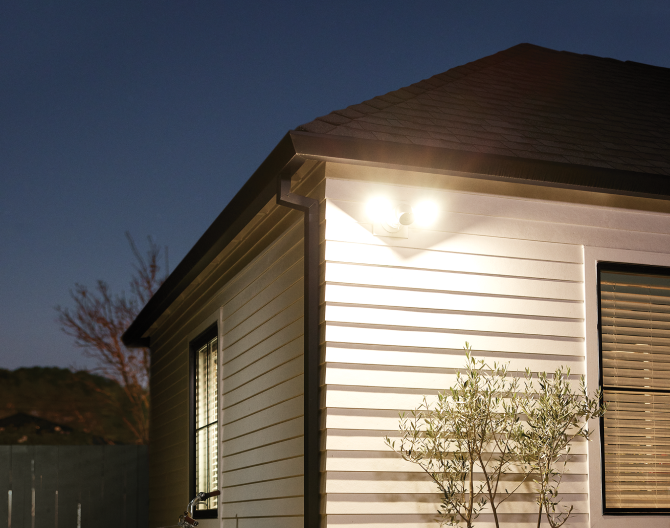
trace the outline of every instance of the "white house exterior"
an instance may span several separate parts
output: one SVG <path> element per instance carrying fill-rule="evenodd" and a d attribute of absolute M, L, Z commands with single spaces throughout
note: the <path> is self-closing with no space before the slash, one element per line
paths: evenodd
<path fill-rule="evenodd" d="M 670 70 L 520 45 L 396 92 L 326 116 L 289 133 L 170 277 L 124 336 L 127 344 L 152 346 L 151 527 L 169 524 L 194 492 L 194 407 L 190 362 L 203 337 L 217 338 L 218 432 L 214 470 L 222 493 L 210 519 L 199 520 L 204 528 L 434 527 L 440 495 L 427 476 L 384 446 L 384 436 L 398 436 L 398 415 L 450 386 L 464 361 L 462 346 L 469 341 L 477 357 L 509 363 L 512 370 L 552 371 L 567 365 L 575 377 L 584 374 L 591 391 L 601 386 L 601 349 L 598 263 L 656 266 L 659 274 L 670 273 L 670 136 Z M 670 475 L 663 457 L 670 453 L 670 383 L 665 382 L 665 335 L 657 334 L 656 370 L 648 387 L 653 425 L 652 447 L 656 466 L 651 471 L 640 465 L 634 495 L 650 509 L 620 506 L 604 511 L 600 427 L 595 422 L 592 440 L 575 444 L 562 489 L 565 502 L 575 507 L 569 526 L 667 526 L 670 521 Z M 370 200 L 382 196 L 391 203 L 418 208 L 429 199 L 438 213 L 430 226 L 410 225 L 392 233 L 377 226 L 366 210 Z M 501 508 L 503 526 L 536 526 L 537 511 L 530 484 Z M 493 526 L 492 516 L 484 512 L 476 526 Z M 652 474 L 660 484 L 644 487 Z"/>

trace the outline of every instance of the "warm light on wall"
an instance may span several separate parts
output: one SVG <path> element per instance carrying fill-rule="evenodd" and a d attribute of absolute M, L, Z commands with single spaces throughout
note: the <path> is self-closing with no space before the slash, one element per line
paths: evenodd
<path fill-rule="evenodd" d="M 428 201 L 419 202 L 414 208 L 411 204 L 404 202 L 393 203 L 388 199 L 381 197 L 375 197 L 368 202 L 367 207 L 367 214 L 373 222 L 374 234 L 385 236 L 407 237 L 407 226 L 414 224 L 423 227 L 430 226 L 436 219 L 438 215 L 437 205 L 432 202 Z"/>
<path fill-rule="evenodd" d="M 415 222 L 422 227 L 426 227 L 432 225 L 436 220 L 438 216 L 438 209 L 436 203 L 429 201 L 424 201 L 416 205 L 414 209 Z"/>
<path fill-rule="evenodd" d="M 382 197 L 377 197 L 372 199 L 368 202 L 366 210 L 369 217 L 373 222 L 383 222 L 392 217 L 393 211 L 393 207 L 390 201 Z"/>

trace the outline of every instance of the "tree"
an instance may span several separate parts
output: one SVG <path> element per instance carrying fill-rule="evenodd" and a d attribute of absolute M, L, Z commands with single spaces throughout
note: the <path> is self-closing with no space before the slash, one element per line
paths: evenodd
<path fill-rule="evenodd" d="M 526 415 L 526 424 L 519 443 L 521 457 L 526 462 L 528 470 L 536 477 L 538 511 L 537 528 L 541 525 L 543 508 L 548 522 L 552 528 L 559 528 L 567 521 L 573 510 L 573 506 L 565 507 L 561 512 L 558 491 L 570 454 L 570 445 L 578 436 L 588 441 L 592 431 L 588 431 L 588 420 L 602 416 L 606 410 L 601 401 L 601 394 L 599 390 L 589 397 L 584 377 L 581 377 L 579 390 L 575 391 L 569 381 L 570 369 L 564 370 L 560 366 L 551 377 L 543 372 L 538 375 L 536 390 L 531 372 L 526 370 L 525 398 L 519 399 L 521 410 Z"/>
<path fill-rule="evenodd" d="M 120 399 L 112 393 L 104 393 L 110 402 L 116 406 L 126 425 L 134 435 L 138 444 L 148 443 L 149 433 L 149 399 L 148 388 L 150 361 L 149 348 L 127 348 L 123 343 L 121 337 L 143 307 L 164 281 L 168 272 L 167 249 L 162 251 L 155 243 L 152 238 L 148 237 L 149 247 L 145 258 L 139 251 L 130 234 L 125 233 L 136 260 L 130 284 L 130 295 L 112 293 L 108 284 L 100 279 L 91 290 L 86 285 L 76 284 L 70 295 L 74 304 L 72 308 L 57 306 L 58 320 L 64 333 L 74 338 L 76 346 L 82 348 L 85 356 L 96 360 L 98 366 L 93 370 L 118 382 L 123 390 L 124 398 Z M 165 273 L 161 273 L 160 259 L 165 256 Z M 105 391 L 97 386 L 98 391 Z"/>
<path fill-rule="evenodd" d="M 501 479 L 517 460 L 516 445 L 522 431 L 518 415 L 518 378 L 508 377 L 506 366 L 495 363 L 491 366 L 472 357 L 470 345 L 465 342 L 466 364 L 463 374 L 458 373 L 455 385 L 445 392 L 440 392 L 434 405 L 429 404 L 425 396 L 422 404 L 412 412 L 410 417 L 400 416 L 401 439 L 398 444 L 387 437 L 385 443 L 408 461 L 418 464 L 437 485 L 442 494 L 442 505 L 438 511 L 441 525 L 456 525 L 462 522 L 469 528 L 487 504 L 490 505 L 496 527 L 500 526 L 498 516 L 498 508 L 524 481 L 518 482 L 514 490 L 501 489 Z"/>
<path fill-rule="evenodd" d="M 589 440 L 588 420 L 602 416 L 605 411 L 598 390 L 589 398 L 583 375 L 579 390 L 575 391 L 569 379 L 570 369 L 559 368 L 552 377 L 542 372 L 535 378 L 527 368 L 525 378 L 525 388 L 520 387 L 521 375 L 509 376 L 506 365 L 488 364 L 471 356 L 471 346 L 465 342 L 466 365 L 462 375 L 458 372 L 455 385 L 438 395 L 435 404 L 429 404 L 427 399 L 407 417 L 400 413 L 400 442 L 385 438 L 386 444 L 408 461 L 419 465 L 437 485 L 442 495 L 442 504 L 438 512 L 441 525 L 457 525 L 462 522 L 469 528 L 486 506 L 490 506 L 496 528 L 500 526 L 498 508 L 532 476 L 537 486 L 538 528 L 541 524 L 543 511 L 551 528 L 558 528 L 566 522 L 572 511 L 572 505 L 561 510 L 558 490 L 569 459 L 571 443 L 579 437 Z M 516 474 L 515 487 L 511 491 L 501 486 L 505 474 Z"/>

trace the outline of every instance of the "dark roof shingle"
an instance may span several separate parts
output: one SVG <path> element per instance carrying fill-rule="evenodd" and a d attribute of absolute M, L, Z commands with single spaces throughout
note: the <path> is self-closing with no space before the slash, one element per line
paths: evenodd
<path fill-rule="evenodd" d="M 529 44 L 520 45 L 437 75 L 409 86 L 316 119 L 296 129 L 315 133 L 376 139 L 381 141 L 420 144 L 459 150 L 499 154 L 515 157 L 670 175 L 670 69 L 636 63 L 552 50 Z"/>

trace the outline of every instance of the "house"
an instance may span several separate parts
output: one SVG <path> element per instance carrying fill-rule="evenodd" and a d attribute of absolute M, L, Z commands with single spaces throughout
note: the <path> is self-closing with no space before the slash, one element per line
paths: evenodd
<path fill-rule="evenodd" d="M 151 527 L 169 524 L 196 490 L 220 487 L 223 493 L 198 510 L 202 527 L 248 528 L 433 526 L 439 494 L 421 473 L 384 446 L 383 436 L 397 434 L 398 414 L 450 385 L 463 362 L 462 345 L 469 340 L 477 356 L 510 362 L 510 368 L 551 371 L 561 364 L 586 377 L 590 389 L 603 385 L 611 409 L 589 443 L 576 444 L 562 492 L 575 509 L 571 526 L 667 526 L 670 514 L 668 465 L 670 383 L 667 379 L 670 260 L 670 69 L 554 50 L 523 44 L 328 115 L 288 132 L 170 276 L 123 336 L 127 345 L 152 347 Z M 536 519 L 532 495 L 508 503 L 501 517 L 508 526 L 530 526 Z"/>

